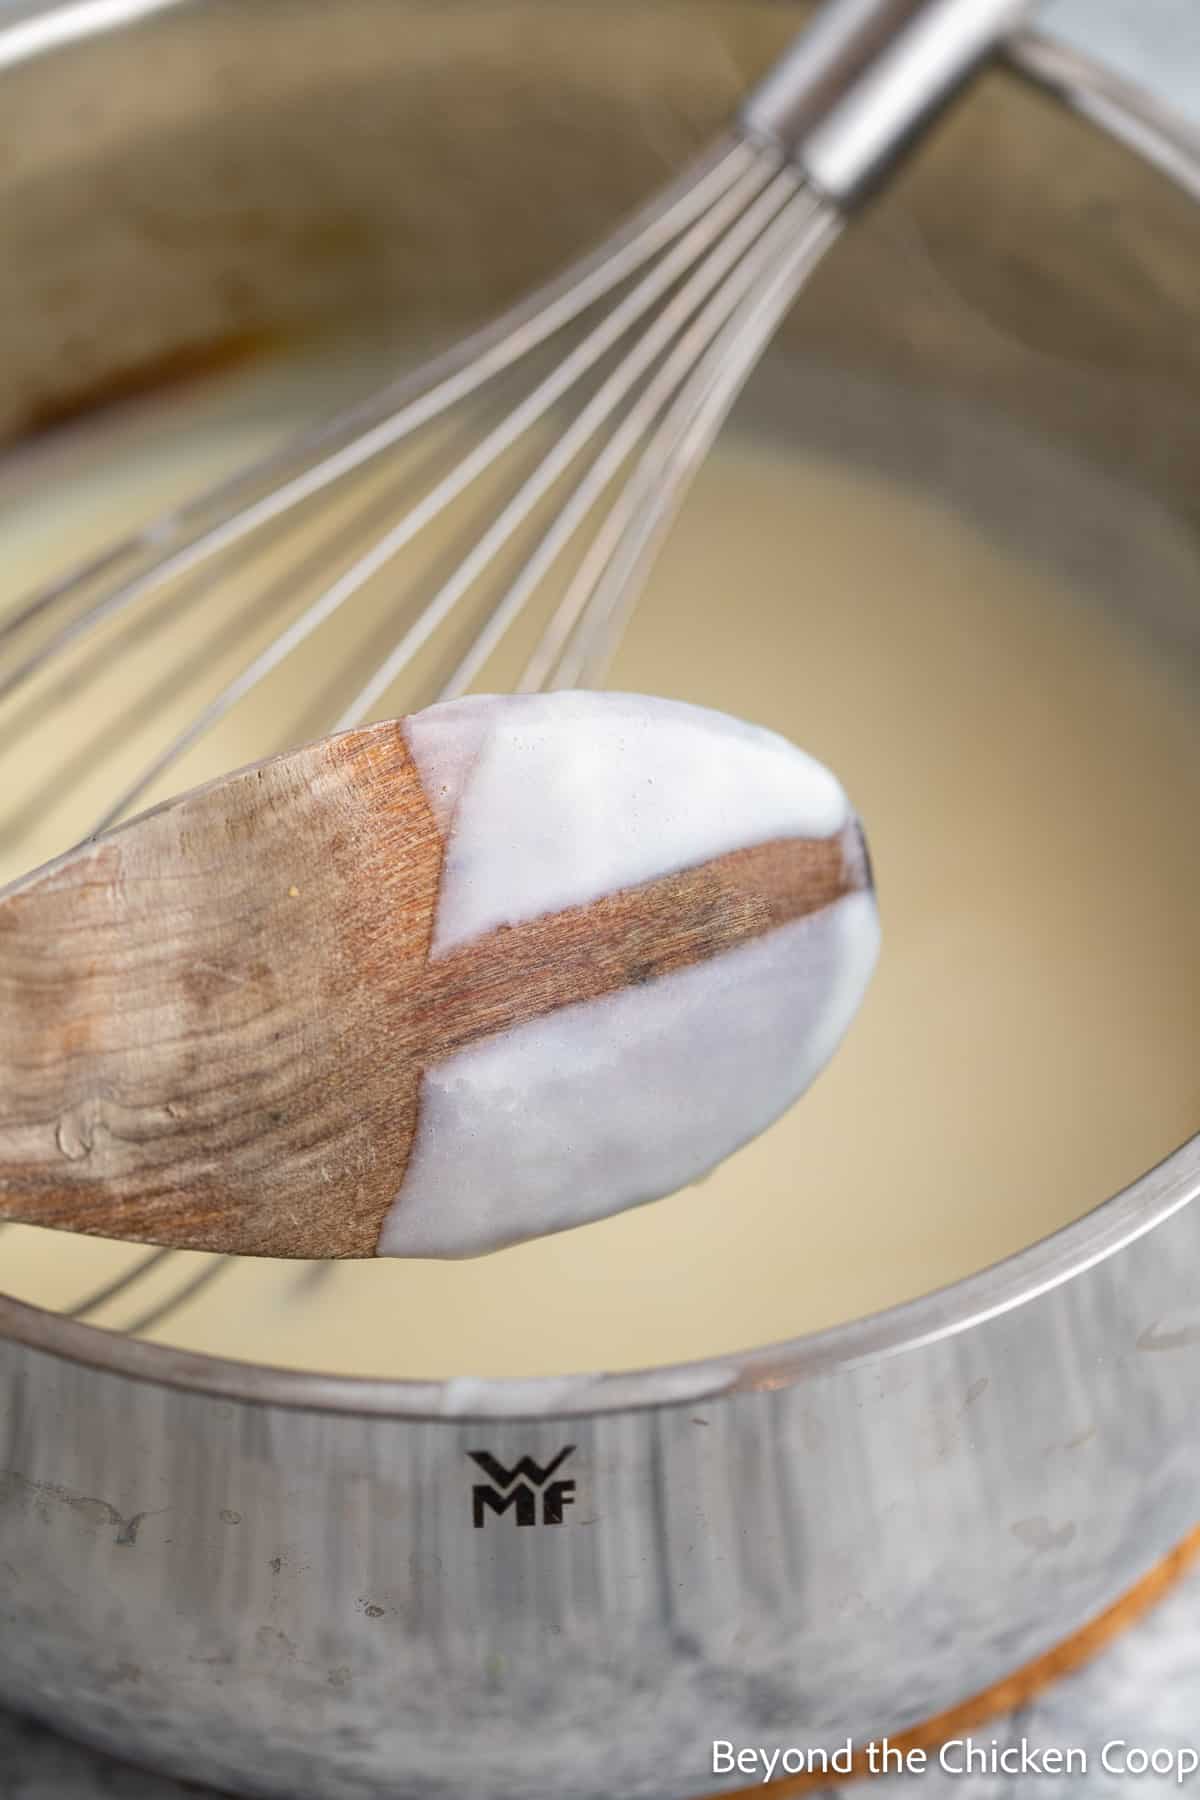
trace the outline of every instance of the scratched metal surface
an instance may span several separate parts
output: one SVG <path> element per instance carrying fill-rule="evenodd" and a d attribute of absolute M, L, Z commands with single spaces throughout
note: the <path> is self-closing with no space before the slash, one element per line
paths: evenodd
<path fill-rule="evenodd" d="M 1121 1738 L 1148 1749 L 1200 1748 L 1200 1571 L 1198 1567 L 1145 1619 L 1085 1670 L 1062 1682 L 1020 1712 L 979 1727 L 973 1734 L 976 1744 L 1018 1745 L 1023 1738 L 1034 1748 L 1079 1746 L 1088 1754 L 1089 1774 L 1030 1778 L 1004 1774 L 957 1777 L 932 1769 L 920 1777 L 889 1778 L 868 1785 L 872 1796 L 916 1789 L 928 1800 L 1003 1800 L 1034 1788 L 1041 1800 L 1107 1800 L 1112 1795 L 1148 1800 L 1179 1791 L 1172 1777 L 1108 1775 L 1099 1765 L 1103 1744 Z M 0 1713 L 0 1800 L 218 1800 L 217 1792 L 116 1763 L 61 1738 L 31 1722 Z M 865 1795 L 867 1784 L 852 1784 L 852 1792 Z M 720 1734 L 720 1719 L 713 1718 L 714 1734 Z M 1184 1791 L 1200 1787 L 1200 1775 Z"/>

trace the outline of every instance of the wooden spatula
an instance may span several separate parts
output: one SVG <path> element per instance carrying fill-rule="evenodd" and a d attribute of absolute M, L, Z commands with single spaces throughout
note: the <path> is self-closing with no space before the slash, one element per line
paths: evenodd
<path fill-rule="evenodd" d="M 467 1256 L 610 1214 L 693 1182 L 787 1107 L 825 1063 L 857 1008 L 877 954 L 877 915 L 860 829 L 835 778 L 782 738 L 710 711 L 632 695 L 558 694 L 460 700 L 405 719 L 344 733 L 239 772 L 141 815 L 0 891 L 0 1218 L 162 1245 L 283 1257 Z"/>

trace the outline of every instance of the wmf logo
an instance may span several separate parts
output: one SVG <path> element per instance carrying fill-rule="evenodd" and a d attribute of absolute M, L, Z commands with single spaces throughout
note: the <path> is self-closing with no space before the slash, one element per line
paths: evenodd
<path fill-rule="evenodd" d="M 499 1516 L 514 1508 L 517 1527 L 525 1527 L 539 1524 L 538 1499 L 541 1495 L 540 1522 L 547 1525 L 563 1524 L 564 1507 L 574 1503 L 576 1483 L 573 1479 L 552 1479 L 576 1447 L 568 1444 L 544 1469 L 529 1456 L 523 1456 L 511 1470 L 488 1452 L 480 1450 L 467 1453 L 480 1470 L 489 1478 L 488 1482 L 474 1484 L 472 1495 L 474 1528 L 482 1530 L 488 1510 Z"/>

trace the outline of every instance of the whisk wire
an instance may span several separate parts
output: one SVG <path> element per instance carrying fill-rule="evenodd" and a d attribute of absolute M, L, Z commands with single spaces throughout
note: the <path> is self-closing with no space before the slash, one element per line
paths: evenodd
<path fill-rule="evenodd" d="M 637 283 L 540 382 L 415 505 L 327 587 L 239 673 L 121 794 L 95 829 L 111 827 L 192 746 L 324 625 L 510 450 L 656 305 L 735 221 L 739 221 L 738 242 L 761 223 L 758 210 L 743 211 L 768 182 L 783 189 L 771 200 L 771 211 L 796 184 L 790 172 L 779 174 L 775 155 L 760 152 Z M 678 295 L 638 339 L 624 364 L 561 436 L 519 493 L 504 507 L 452 577 L 425 606 L 368 686 L 366 708 L 356 705 L 338 721 L 337 729 L 359 720 L 447 618 L 459 600 L 677 328 L 680 319 L 737 253 L 720 246 L 714 274 Z M 430 416 L 414 405 L 411 424 L 390 423 L 390 445 L 407 438 Z M 501 367 L 527 352 L 526 346 L 507 350 Z"/>
<path fill-rule="evenodd" d="M 582 259 L 539 292 L 423 368 L 389 386 L 364 405 L 341 414 L 135 532 L 102 555 L 74 569 L 31 597 L 0 628 L 0 646 L 63 600 L 70 599 L 140 553 L 150 559 L 147 565 L 116 585 L 0 681 L 0 701 L 88 629 L 135 602 L 151 588 L 182 575 L 348 475 L 454 405 L 615 290 L 754 165 L 758 154 L 740 140 L 728 139 L 690 169 L 612 239 L 611 255 L 602 250 Z M 298 462 L 301 472 L 289 477 L 286 472 Z"/>
<path fill-rule="evenodd" d="M 614 512 L 612 542 L 595 544 L 592 565 L 578 574 L 581 591 L 590 579 L 596 587 L 584 600 L 574 638 L 552 674 L 541 676 L 541 684 L 562 688 L 590 684 L 599 679 L 611 659 L 655 557 L 697 473 L 751 371 L 809 273 L 831 245 L 841 226 L 835 216 L 821 209 L 810 215 L 810 229 L 712 346 L 660 430 L 659 441 L 650 443 L 624 495 L 621 513 Z"/>
<path fill-rule="evenodd" d="M 520 679 L 518 691 L 533 691 L 546 686 L 566 687 L 599 678 L 621 636 L 611 621 L 633 608 L 660 541 L 724 419 L 766 345 L 778 319 L 837 229 L 831 214 L 803 190 L 738 268 L 737 277 L 712 307 L 711 330 L 698 334 L 688 359 L 691 374 L 644 449 L 636 469 L 599 528 Z"/>
<path fill-rule="evenodd" d="M 795 191 L 795 177 L 787 169 L 778 174 L 636 342 L 629 354 L 555 442 L 552 448 L 337 722 L 340 729 L 363 721 L 434 630 L 445 619 L 561 475 L 609 418 L 674 337 L 678 329 L 738 262 L 763 227 Z M 631 452 L 649 421 L 695 360 L 697 338 L 707 339 L 738 298 L 736 277 L 732 292 L 720 291 L 658 373 L 564 505 L 494 616 L 507 626 L 519 609 L 511 595 L 528 596 Z M 463 691 L 481 670 L 500 634 L 487 626 L 439 697 L 448 698 Z"/>

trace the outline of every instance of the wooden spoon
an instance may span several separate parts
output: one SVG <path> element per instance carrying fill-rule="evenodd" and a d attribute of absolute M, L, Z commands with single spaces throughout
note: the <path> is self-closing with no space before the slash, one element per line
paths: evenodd
<path fill-rule="evenodd" d="M 860 830 L 834 777 L 783 739 L 713 712 L 639 696 L 556 694 L 470 699 L 329 738 L 197 789 L 90 841 L 0 892 L 0 1218 L 161 1245 L 288 1257 L 467 1256 L 612 1213 L 693 1182 L 787 1107 L 826 1061 L 858 1006 L 877 952 L 875 903 Z"/>

